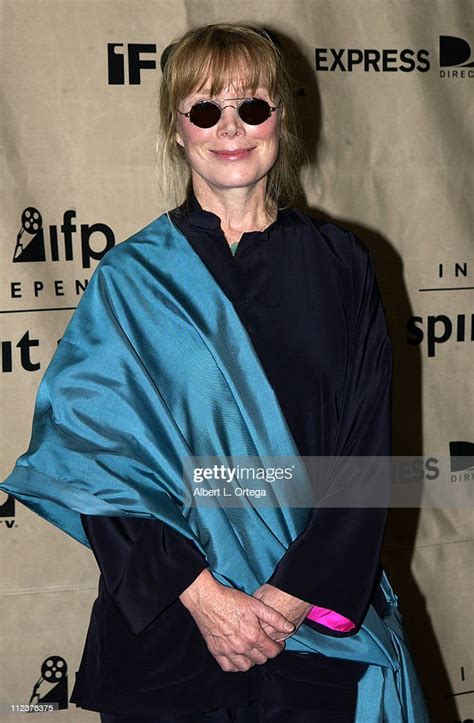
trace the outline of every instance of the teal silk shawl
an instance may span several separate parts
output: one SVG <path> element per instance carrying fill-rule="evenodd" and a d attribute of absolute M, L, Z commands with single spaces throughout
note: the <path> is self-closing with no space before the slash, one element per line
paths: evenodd
<path fill-rule="evenodd" d="M 183 459 L 192 455 L 233 456 L 293 456 L 302 461 L 276 397 L 249 338 L 233 306 L 184 236 L 176 230 L 164 214 L 134 236 L 109 251 L 96 269 L 44 375 L 37 394 L 31 441 L 28 451 L 21 456 L 1 488 L 84 545 L 89 546 L 79 514 L 158 518 L 195 542 L 207 560 L 216 580 L 251 594 L 269 578 L 288 547 L 308 524 L 311 508 L 253 507 L 250 499 L 242 510 L 188 506 L 183 488 Z M 406 643 L 396 596 L 384 574 L 381 585 L 388 605 L 382 618 L 371 605 L 359 631 L 351 637 L 325 636 L 304 623 L 286 642 L 286 649 L 366 662 L 370 664 L 358 687 L 357 723 L 423 723 L 429 720 L 422 694 Z M 309 484 L 301 463 L 301 484 Z"/>

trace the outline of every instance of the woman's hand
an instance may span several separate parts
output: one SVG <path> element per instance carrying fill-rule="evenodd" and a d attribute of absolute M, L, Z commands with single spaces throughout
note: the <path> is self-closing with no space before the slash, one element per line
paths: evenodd
<path fill-rule="evenodd" d="M 285 592 L 265 582 L 253 594 L 253 596 L 280 612 L 286 619 L 293 623 L 295 627 L 292 632 L 285 634 L 284 639 L 293 635 L 300 626 L 312 608 L 312 604 L 308 603 Z M 274 639 L 278 632 L 266 620 L 262 625 L 263 630 Z"/>
<path fill-rule="evenodd" d="M 247 671 L 255 664 L 263 664 L 270 658 L 276 657 L 284 649 L 285 644 L 281 639 L 294 631 L 294 626 L 280 613 L 261 600 L 233 588 L 220 584 L 208 570 L 204 570 L 196 579 L 179 597 L 182 603 L 192 615 L 210 651 L 222 669 L 227 672 Z M 262 625 L 268 625 L 268 632 L 264 632 Z"/>

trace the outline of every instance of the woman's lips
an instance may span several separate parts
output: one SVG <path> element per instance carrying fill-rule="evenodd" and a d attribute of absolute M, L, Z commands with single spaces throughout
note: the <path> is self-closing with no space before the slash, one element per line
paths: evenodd
<path fill-rule="evenodd" d="M 212 150 L 211 152 L 218 158 L 231 161 L 236 160 L 241 160 L 247 158 L 254 149 L 255 148 L 249 148 L 247 149 L 239 149 L 228 151 L 216 151 Z"/>

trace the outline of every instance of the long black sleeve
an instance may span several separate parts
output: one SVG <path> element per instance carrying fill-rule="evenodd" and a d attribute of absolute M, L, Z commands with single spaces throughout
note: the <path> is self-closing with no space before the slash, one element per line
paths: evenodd
<path fill-rule="evenodd" d="M 306 528 L 291 545 L 267 582 L 305 601 L 337 612 L 357 624 L 350 633 L 337 633 L 342 636 L 356 633 L 364 617 L 375 587 L 387 512 L 386 506 L 346 507 L 315 507 Z M 352 347 L 333 455 L 348 457 L 352 456 L 389 457 L 391 453 L 392 424 L 391 409 L 392 351 L 383 308 L 375 276 L 373 260 L 369 251 L 365 251 L 365 265 L 357 244 L 353 301 L 355 312 Z M 376 499 L 389 499 L 390 478 L 388 470 L 380 476 L 380 493 Z M 319 631 L 333 635 L 325 626 L 316 624 Z"/>
<path fill-rule="evenodd" d="M 108 517 L 81 514 L 81 521 L 102 575 L 107 590 L 132 632 L 139 634 L 185 590 L 208 565 L 204 557 L 192 542 L 169 526 L 159 520 L 131 517 Z"/>

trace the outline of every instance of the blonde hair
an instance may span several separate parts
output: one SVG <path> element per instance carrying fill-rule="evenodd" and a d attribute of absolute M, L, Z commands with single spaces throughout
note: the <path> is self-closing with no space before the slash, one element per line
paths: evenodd
<path fill-rule="evenodd" d="M 177 109 L 182 100 L 191 94 L 200 90 L 210 81 L 210 96 L 215 97 L 226 87 L 242 80 L 234 77 L 242 62 L 246 64 L 245 94 L 254 94 L 259 86 L 265 87 L 272 99 L 280 97 L 282 108 L 279 152 L 278 157 L 268 176 L 266 190 L 266 201 L 268 208 L 276 203 L 287 206 L 296 204 L 301 186 L 298 172 L 302 149 L 293 98 L 292 79 L 287 69 L 280 50 L 264 30 L 250 24 L 217 23 L 194 28 L 186 32 L 167 49 L 159 95 L 160 119 L 160 131 L 157 145 L 158 157 L 159 179 L 165 202 L 171 206 L 179 206 L 185 199 L 190 186 L 191 174 L 190 167 L 183 148 L 176 142 L 177 118 Z"/>

